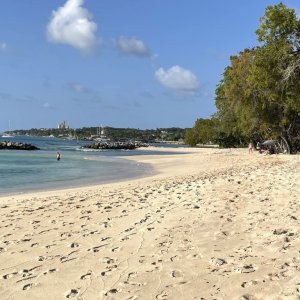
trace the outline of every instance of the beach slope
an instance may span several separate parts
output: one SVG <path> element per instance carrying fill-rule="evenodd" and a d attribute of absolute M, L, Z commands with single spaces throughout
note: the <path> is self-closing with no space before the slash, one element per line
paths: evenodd
<path fill-rule="evenodd" d="M 246 149 L 227 150 L 211 149 L 175 149 L 183 154 L 165 155 L 149 155 L 129 157 L 139 162 L 152 164 L 155 172 L 149 177 L 123 182 L 69 190 L 20 195 L 0 198 L 0 299 L 181 299 L 300 299 L 300 222 L 299 211 L 300 179 L 299 175 L 300 163 L 299 156 L 269 156 L 256 153 L 249 155 Z"/>

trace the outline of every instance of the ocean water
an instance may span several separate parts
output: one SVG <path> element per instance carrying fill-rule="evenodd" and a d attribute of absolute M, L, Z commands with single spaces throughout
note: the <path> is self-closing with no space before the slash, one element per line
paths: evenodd
<path fill-rule="evenodd" d="M 0 195 L 17 194 L 33 191 L 48 190 L 72 187 L 84 186 L 92 184 L 112 182 L 132 178 L 137 178 L 151 174 L 152 169 L 149 165 L 133 162 L 120 157 L 121 156 L 145 154 L 150 152 L 141 150 L 125 151 L 105 150 L 107 151 L 88 151 L 80 148 L 85 144 L 92 143 L 85 141 L 78 141 L 68 140 L 46 137 L 29 137 L 22 136 L 11 139 L 13 141 L 23 142 L 33 144 L 42 150 L 34 151 L 0 150 Z M 56 157 L 57 150 L 61 153 L 61 160 L 57 162 Z M 9 138 L 0 138 L 0 141 L 9 140 Z"/>

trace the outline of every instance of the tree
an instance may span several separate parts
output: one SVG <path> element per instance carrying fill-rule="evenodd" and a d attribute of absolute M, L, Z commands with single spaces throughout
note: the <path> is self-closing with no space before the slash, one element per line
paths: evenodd
<path fill-rule="evenodd" d="M 283 4 L 267 7 L 265 15 L 260 20 L 261 24 L 257 31 L 258 39 L 262 45 L 253 49 L 246 49 L 237 56 L 231 56 L 231 65 L 226 68 L 221 82 L 216 91 L 216 105 L 218 110 L 217 115 L 226 133 L 246 135 L 249 139 L 272 138 L 281 140 L 286 151 L 290 152 L 296 148 L 297 130 L 299 123 L 299 113 L 300 71 L 294 69 L 291 76 L 287 76 L 287 71 L 290 67 L 295 65 L 295 53 L 298 53 L 300 40 L 300 24 L 294 10 L 286 8 Z M 229 131 L 229 123 L 233 123 L 233 128 Z"/>
<path fill-rule="evenodd" d="M 259 91 L 260 100 L 260 110 L 262 114 L 264 122 L 270 129 L 275 138 L 281 139 L 284 147 L 287 152 L 295 151 L 298 131 L 300 124 L 300 101 L 299 97 L 300 87 L 300 75 L 299 68 L 294 68 L 297 64 L 298 56 L 300 49 L 300 23 L 296 15 L 295 10 L 289 9 L 281 3 L 274 6 L 268 6 L 264 15 L 260 20 L 260 26 L 257 31 L 258 39 L 262 43 L 257 52 L 253 63 L 252 74 L 250 81 L 253 86 Z"/>
<path fill-rule="evenodd" d="M 192 129 L 188 129 L 185 136 L 185 143 L 191 145 L 191 146 L 195 146 L 200 143 L 202 144 L 206 144 L 213 143 L 216 141 L 216 134 L 217 130 L 216 123 L 215 119 L 205 119 L 201 118 L 196 120 L 194 127 Z"/>
<path fill-rule="evenodd" d="M 216 90 L 216 97 L 215 102 L 218 110 L 215 116 L 219 119 L 221 126 L 221 131 L 233 136 L 249 136 L 258 130 L 260 121 L 259 111 L 257 109 L 257 92 L 249 82 L 249 77 L 251 73 L 251 69 L 256 49 L 246 49 L 237 56 L 230 57 L 231 65 L 225 69 L 222 80 Z"/>
<path fill-rule="evenodd" d="M 225 70 L 222 79 L 216 89 L 216 96 L 215 100 L 217 111 L 213 117 L 215 133 L 214 139 L 224 145 L 241 144 L 250 139 L 253 142 L 264 139 L 276 139 L 280 140 L 285 151 L 289 153 L 294 152 L 300 148 L 300 29 L 300 22 L 294 10 L 280 4 L 267 7 L 264 15 L 260 20 L 260 25 L 256 32 L 258 40 L 261 44 L 257 47 L 250 49 L 246 49 L 237 55 L 230 57 L 230 64 Z M 207 129 L 202 123 L 199 129 L 197 121 L 188 136 L 194 142 L 200 138 Z"/>

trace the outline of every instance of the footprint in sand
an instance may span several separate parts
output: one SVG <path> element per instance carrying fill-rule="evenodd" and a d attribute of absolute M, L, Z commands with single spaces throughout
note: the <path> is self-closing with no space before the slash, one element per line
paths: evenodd
<path fill-rule="evenodd" d="M 102 261 L 104 262 L 102 263 L 111 264 L 115 263 L 119 260 L 116 260 L 112 258 L 108 257 L 104 257 Z"/>
<path fill-rule="evenodd" d="M 244 288 L 246 288 L 253 285 L 257 285 L 258 283 L 258 281 L 254 280 L 248 282 L 244 282 L 240 285 Z"/>
<path fill-rule="evenodd" d="M 68 254 L 65 256 L 60 257 L 60 262 L 63 263 L 68 262 L 74 260 L 78 259 L 77 258 L 77 257 L 70 258 L 71 254 L 72 256 L 73 254 L 78 252 L 78 250 L 74 251 L 73 251 Z"/>
<path fill-rule="evenodd" d="M 114 288 L 110 290 L 106 293 L 105 292 L 105 296 L 108 296 L 110 294 L 115 294 L 119 292 L 119 290 Z"/>
<path fill-rule="evenodd" d="M 38 256 L 37 259 L 38 261 L 42 261 L 50 259 L 54 259 L 53 258 L 52 256 L 44 257 L 46 256 Z"/>
<path fill-rule="evenodd" d="M 31 283 L 24 285 L 22 289 L 24 290 L 28 290 L 28 289 L 32 288 L 33 284 Z"/>
<path fill-rule="evenodd" d="M 65 297 L 67 298 L 71 298 L 76 297 L 79 293 L 79 289 L 72 289 L 66 293 Z"/>
<path fill-rule="evenodd" d="M 48 249 L 52 248 L 53 247 L 57 245 L 55 244 L 48 244 L 50 245 L 46 245 L 45 248 Z"/>
<path fill-rule="evenodd" d="M 219 258 L 213 258 L 210 260 L 210 264 L 214 266 L 219 266 L 223 265 L 227 263 L 225 259 Z"/>
<path fill-rule="evenodd" d="M 168 298 L 168 294 L 167 291 L 163 290 L 162 292 L 156 295 L 156 299 L 163 300 L 163 299 L 167 299 Z"/>
<path fill-rule="evenodd" d="M 58 271 L 58 269 L 52 268 L 54 269 L 50 269 L 43 273 L 43 275 L 46 275 L 50 273 L 54 273 Z"/>
<path fill-rule="evenodd" d="M 3 279 L 8 279 L 13 277 L 17 275 L 19 273 L 17 272 L 12 272 L 14 273 L 7 274 L 2 276 Z"/>
<path fill-rule="evenodd" d="M 256 300 L 257 298 L 252 295 L 248 294 L 244 294 L 246 295 L 241 295 L 243 296 L 239 299 L 244 300 Z"/>
<path fill-rule="evenodd" d="M 110 227 L 112 226 L 108 223 L 110 222 L 106 222 L 106 221 L 101 224 L 101 225 L 106 228 Z"/>
<path fill-rule="evenodd" d="M 180 278 L 184 276 L 183 272 L 179 270 L 175 270 L 171 272 L 171 276 L 174 278 L 178 278 L 179 277 Z"/>
<path fill-rule="evenodd" d="M 95 253 L 100 251 L 101 249 L 102 248 L 108 245 L 109 244 L 105 244 L 101 245 L 92 247 L 94 248 L 90 248 L 86 251 L 91 251 Z"/>
<path fill-rule="evenodd" d="M 197 253 L 193 254 L 190 254 L 186 257 L 189 259 L 193 259 L 194 260 L 203 258 L 203 256 L 201 254 Z"/>
<path fill-rule="evenodd" d="M 121 249 L 121 247 L 114 247 L 110 250 L 113 252 L 120 251 Z"/>
<path fill-rule="evenodd" d="M 256 267 L 253 265 L 252 264 L 248 265 L 243 266 L 242 270 L 241 268 L 241 273 L 251 273 L 256 271 Z"/>
<path fill-rule="evenodd" d="M 71 243 L 70 246 L 71 248 L 75 248 L 79 247 L 79 244 L 75 242 Z"/>
<path fill-rule="evenodd" d="M 135 300 L 139 298 L 136 296 L 132 296 L 127 299 L 128 300 Z"/>
<path fill-rule="evenodd" d="M 89 271 L 88 272 L 80 277 L 81 280 L 83 280 L 87 279 L 91 277 L 92 273 L 93 272 Z"/>
<path fill-rule="evenodd" d="M 136 272 L 130 272 L 129 274 L 128 272 L 127 278 L 127 282 L 132 278 L 136 277 L 138 273 Z"/>

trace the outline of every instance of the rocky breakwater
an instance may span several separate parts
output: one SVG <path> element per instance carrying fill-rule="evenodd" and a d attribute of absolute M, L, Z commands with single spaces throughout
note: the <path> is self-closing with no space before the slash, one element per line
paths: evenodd
<path fill-rule="evenodd" d="M 0 150 L 4 149 L 13 150 L 39 150 L 39 148 L 31 144 L 23 143 L 19 142 L 3 141 L 4 142 L 0 142 Z"/>
<path fill-rule="evenodd" d="M 147 147 L 150 145 L 141 142 L 133 141 L 128 141 L 124 142 L 118 141 L 107 141 L 103 142 L 99 141 L 101 142 L 96 142 L 92 144 L 84 146 L 82 147 L 84 148 L 93 149 L 112 150 L 133 150 L 142 147 Z"/>

